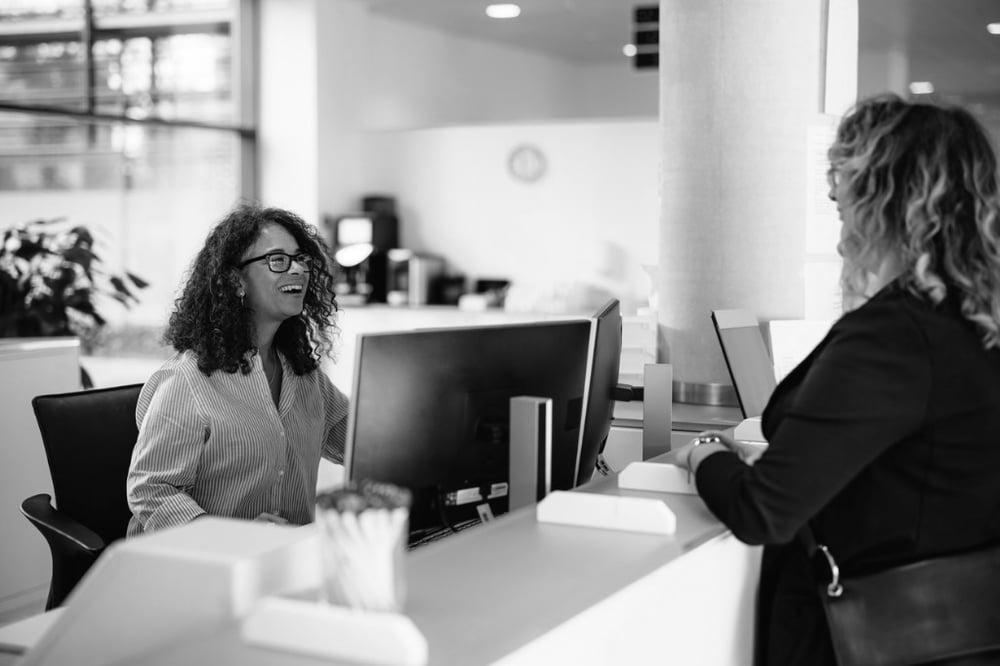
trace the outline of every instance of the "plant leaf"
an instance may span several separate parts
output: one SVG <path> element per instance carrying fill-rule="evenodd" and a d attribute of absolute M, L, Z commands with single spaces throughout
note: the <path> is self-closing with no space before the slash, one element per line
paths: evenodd
<path fill-rule="evenodd" d="M 36 256 L 40 255 L 51 254 L 51 252 L 40 242 L 32 238 L 22 238 L 20 247 L 15 251 L 14 256 L 30 260 Z"/>
<path fill-rule="evenodd" d="M 92 246 L 94 242 L 93 234 L 84 226 L 76 226 L 69 232 L 76 235 L 76 239 L 75 246 L 86 245 L 88 248 Z"/>
<path fill-rule="evenodd" d="M 63 260 L 78 264 L 86 270 L 90 268 L 91 264 L 96 260 L 96 255 L 87 247 L 79 245 L 75 245 L 63 251 Z"/>
<path fill-rule="evenodd" d="M 121 294 L 130 298 L 135 298 L 125 282 L 120 276 L 112 275 L 109 280 L 113 287 Z"/>

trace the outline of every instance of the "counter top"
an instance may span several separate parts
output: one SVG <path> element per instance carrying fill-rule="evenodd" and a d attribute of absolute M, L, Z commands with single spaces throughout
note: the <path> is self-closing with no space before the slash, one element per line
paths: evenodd
<path fill-rule="evenodd" d="M 709 663 L 750 664 L 752 649 L 752 611 L 759 552 L 736 541 L 695 495 L 619 490 L 616 476 L 602 477 L 574 491 L 663 500 L 676 516 L 677 532 L 668 536 L 540 523 L 532 506 L 409 552 L 404 562 L 409 591 L 404 612 L 427 639 L 430 665 L 573 663 Z M 210 604 L 209 592 L 157 588 L 161 583 L 130 568 L 128 590 L 107 588 L 91 580 L 91 590 L 71 598 L 69 608 L 81 626 L 55 625 L 53 635 L 85 638 L 125 622 L 139 623 L 149 635 L 116 644 L 118 656 L 151 665 L 204 663 L 264 666 L 280 658 L 282 664 L 340 663 L 293 651 L 279 653 L 240 640 L 241 612 L 228 616 Z M 168 640 L 156 639 L 157 614 L 162 614 L 165 628 L 180 607 L 188 609 L 187 629 Z M 104 573 L 109 585 L 124 585 L 113 565 Z M 124 619 L 129 610 L 120 606 L 141 610 L 142 618 Z M 97 644 L 87 647 L 100 656 L 106 649 Z M 153 592 L 159 601 L 154 607 L 146 603 Z M 670 461 L 669 452 L 656 460 Z M 160 558 L 160 572 L 168 562 Z"/>

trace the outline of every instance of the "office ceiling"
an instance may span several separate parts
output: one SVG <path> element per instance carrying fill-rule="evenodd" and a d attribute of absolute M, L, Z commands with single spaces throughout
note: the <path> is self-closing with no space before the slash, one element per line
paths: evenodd
<path fill-rule="evenodd" d="M 860 39 L 862 48 L 877 49 L 891 46 L 908 55 L 910 80 L 932 82 L 939 93 L 966 101 L 1000 105 L 1000 36 L 987 33 L 986 24 L 1000 21 L 1000 0 L 860 0 Z M 375 13 L 475 38 L 495 41 L 584 64 L 622 62 L 622 46 L 631 40 L 633 10 L 638 5 L 658 5 L 657 1 L 649 2 L 622 0 L 521 0 L 522 13 L 517 19 L 497 20 L 486 18 L 484 11 L 486 0 L 366 0 Z"/>
<path fill-rule="evenodd" d="M 633 6 L 638 5 L 658 5 L 658 0 L 647 2 L 632 2 L 628 0 L 493 0 L 497 2 L 518 2 L 521 7 L 521 15 L 514 19 L 499 20 L 487 18 L 484 10 L 489 0 L 366 0 L 373 12 L 474 38 L 494 41 L 582 63 L 609 62 L 623 59 L 622 47 L 631 40 Z"/>
<path fill-rule="evenodd" d="M 861 47 L 873 49 L 894 47 L 908 55 L 910 81 L 930 81 L 941 95 L 958 98 L 963 102 L 1000 105 L 1000 35 L 990 35 L 986 29 L 987 24 L 1000 21 L 1000 0 L 859 0 L 861 8 L 860 37 Z"/>

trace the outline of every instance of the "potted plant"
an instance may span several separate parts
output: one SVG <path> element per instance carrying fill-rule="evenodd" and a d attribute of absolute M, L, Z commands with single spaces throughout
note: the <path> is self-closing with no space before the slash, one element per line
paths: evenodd
<path fill-rule="evenodd" d="M 78 336 L 84 351 L 89 351 L 106 321 L 99 311 L 102 301 L 115 302 L 127 308 L 137 302 L 136 291 L 148 285 L 143 279 L 127 271 L 119 273 L 104 270 L 101 259 L 94 251 L 94 236 L 85 226 L 68 224 L 65 218 L 36 220 L 6 228 L 0 241 L 0 337 Z M 90 384 L 83 372 L 84 387 Z"/>

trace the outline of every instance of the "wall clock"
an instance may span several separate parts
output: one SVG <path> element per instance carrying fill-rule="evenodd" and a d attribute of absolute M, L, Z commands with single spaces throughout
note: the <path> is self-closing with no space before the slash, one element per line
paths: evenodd
<path fill-rule="evenodd" d="M 535 183 L 544 176 L 547 166 L 547 162 L 544 153 L 537 146 L 529 144 L 521 144 L 514 147 L 509 154 L 507 163 L 508 171 L 513 178 L 523 183 Z"/>

